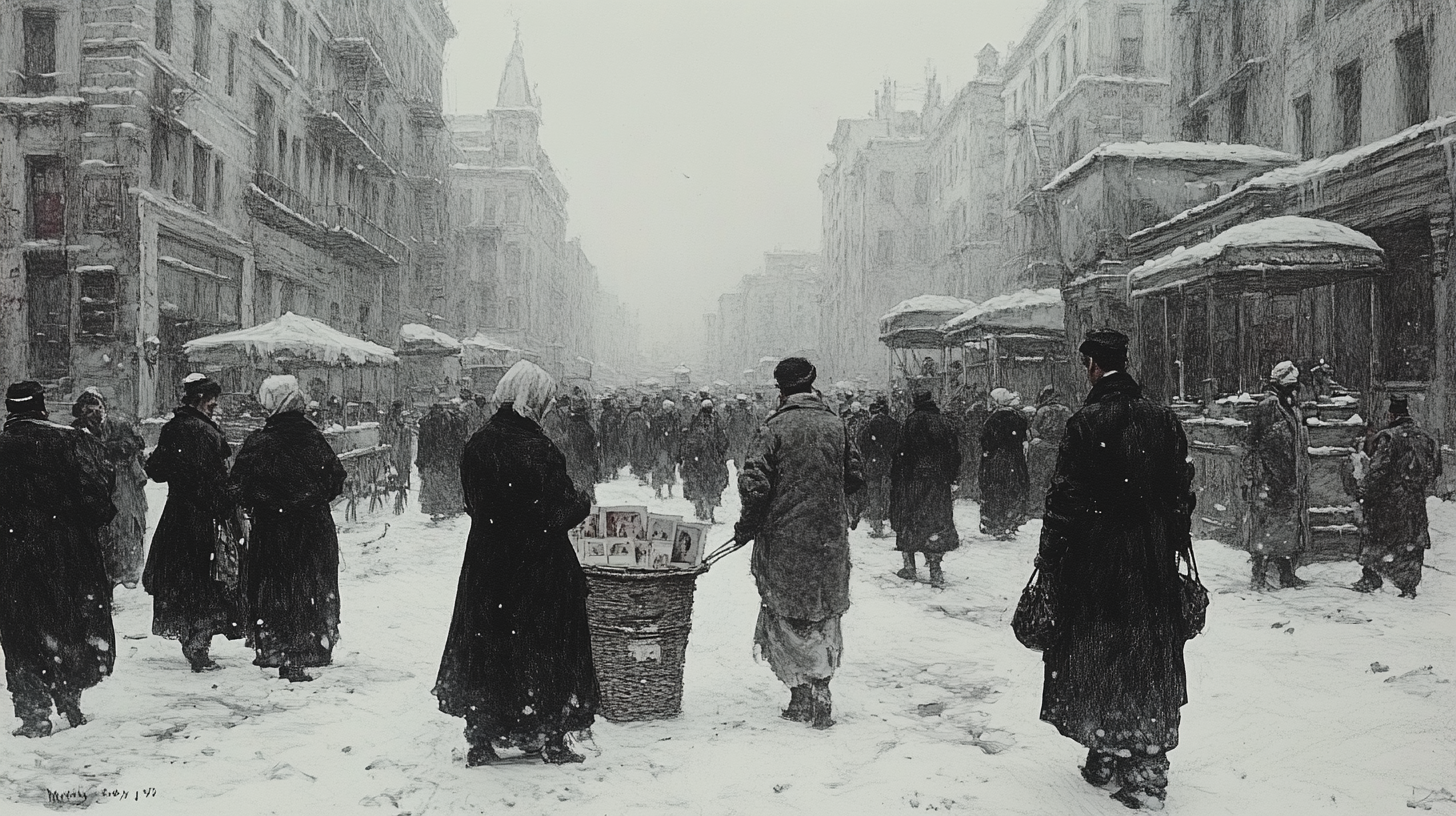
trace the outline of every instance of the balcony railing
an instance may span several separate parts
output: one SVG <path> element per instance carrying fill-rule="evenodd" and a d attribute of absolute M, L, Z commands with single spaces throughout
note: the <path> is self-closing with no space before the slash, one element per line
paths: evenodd
<path fill-rule="evenodd" d="M 323 220 L 326 226 L 333 230 L 352 232 L 377 249 L 399 261 L 404 259 L 407 251 L 406 244 L 352 208 L 345 205 L 325 205 L 316 209 L 323 213 Z"/>
<path fill-rule="evenodd" d="M 354 152 L 360 160 L 378 165 L 380 172 L 392 175 L 400 165 L 399 157 L 393 154 L 380 134 L 373 128 L 361 107 L 340 90 L 326 92 L 320 99 L 319 118 L 326 127 L 330 127 L 346 140 L 352 139 L 357 142 Z"/>
<path fill-rule="evenodd" d="M 250 208 L 254 215 L 273 227 L 296 237 L 322 251 L 338 253 L 365 264 L 380 263 L 399 264 L 405 260 L 407 251 L 405 243 L 346 204 L 316 204 L 305 194 L 272 175 L 259 171 L 255 176 L 255 186 L 270 202 L 254 196 L 250 199 Z"/>
<path fill-rule="evenodd" d="M 255 183 L 263 193 L 306 219 L 315 220 L 312 200 L 302 193 L 271 174 L 260 171 L 256 173 Z"/>

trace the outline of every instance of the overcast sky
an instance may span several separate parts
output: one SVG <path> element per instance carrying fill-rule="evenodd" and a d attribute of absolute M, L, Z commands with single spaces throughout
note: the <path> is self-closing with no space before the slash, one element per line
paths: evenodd
<path fill-rule="evenodd" d="M 544 106 L 542 141 L 570 194 L 568 234 L 580 237 L 605 286 L 638 304 L 645 321 L 675 331 L 690 327 L 773 248 L 818 250 L 820 244 L 820 196 L 816 182 L 838 119 L 866 116 L 883 77 L 897 79 L 901 108 L 919 107 L 928 63 L 937 70 L 946 100 L 975 73 L 975 54 L 988 42 L 1002 51 L 1026 29 L 1041 0 L 756 0 L 701 2 L 697 0 L 446 0 L 460 34 L 449 46 L 445 102 L 448 112 L 479 113 L 494 105 L 499 79 L 519 20 L 528 74 Z"/>

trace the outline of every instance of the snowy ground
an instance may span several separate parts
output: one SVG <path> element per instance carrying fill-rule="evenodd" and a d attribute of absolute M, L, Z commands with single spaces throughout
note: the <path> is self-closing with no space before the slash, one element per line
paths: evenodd
<path fill-rule="evenodd" d="M 787 693 L 750 652 L 757 600 L 744 551 L 700 579 L 682 717 L 671 721 L 597 725 L 586 764 L 562 768 L 527 762 L 467 770 L 460 722 L 439 713 L 430 692 L 447 627 L 468 522 L 464 518 L 434 528 L 412 508 L 405 516 L 381 515 L 342 527 L 344 626 L 334 665 L 311 684 L 290 685 L 255 667 L 241 643 L 214 642 L 225 671 L 191 674 L 175 642 L 149 636 L 150 598 L 139 590 L 118 590 L 116 675 L 84 696 L 91 724 L 37 741 L 0 736 L 0 801 L 47 807 L 49 792 L 84 792 L 104 812 L 217 813 L 887 814 L 932 811 L 997 814 L 1113 814 L 1127 812 L 1076 775 L 1083 750 L 1037 720 L 1041 677 L 1039 656 L 1018 646 L 1007 625 L 1036 545 L 1036 523 L 1010 544 L 976 536 L 976 507 L 966 502 L 958 518 L 967 542 L 946 562 L 951 585 L 941 592 L 892 577 L 900 559 L 885 542 L 854 532 L 853 608 L 845 618 L 846 663 L 833 685 L 839 726 L 822 733 L 778 718 Z M 1456 506 L 1432 502 L 1436 546 L 1417 602 L 1398 599 L 1390 590 L 1368 597 L 1344 588 L 1360 574 L 1353 564 L 1308 567 L 1309 589 L 1266 594 L 1248 592 L 1246 558 L 1212 541 L 1200 545 L 1200 565 L 1214 597 L 1207 632 L 1188 646 L 1191 703 L 1184 709 L 1183 746 L 1174 752 L 1168 811 L 1183 814 L 1404 813 L 1408 805 L 1456 815 L 1456 733 L 1453 700 Z M 651 503 L 655 509 L 690 514 L 686 501 L 648 502 L 651 492 L 624 478 L 599 490 L 602 503 Z M 736 498 L 728 495 L 719 519 L 736 518 Z M 151 493 L 154 520 L 165 494 Z M 721 525 L 712 543 L 730 537 Z"/>

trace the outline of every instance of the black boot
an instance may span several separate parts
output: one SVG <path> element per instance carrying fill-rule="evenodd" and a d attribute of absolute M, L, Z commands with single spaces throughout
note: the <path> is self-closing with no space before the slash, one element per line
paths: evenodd
<path fill-rule="evenodd" d="M 1121 787 L 1110 797 L 1131 809 L 1162 811 L 1166 797 L 1167 779 L 1169 764 L 1166 754 L 1152 757 L 1123 759 L 1119 761 L 1116 776 Z"/>
<path fill-rule="evenodd" d="M 1113 780 L 1115 774 L 1116 760 L 1114 756 L 1100 752 L 1095 749 L 1089 749 L 1086 761 L 1080 772 L 1085 781 L 1094 786 L 1099 787 L 1109 785 Z"/>
<path fill-rule="evenodd" d="M 1352 585 L 1352 589 L 1361 592 L 1368 593 L 1377 591 L 1383 586 L 1383 578 L 1375 571 L 1368 567 L 1362 567 L 1362 578 Z"/>
<path fill-rule="evenodd" d="M 56 710 L 65 717 L 72 728 L 80 727 L 88 722 L 80 707 L 80 692 L 68 692 L 60 694 L 55 697 Z"/>
<path fill-rule="evenodd" d="M 939 588 L 943 588 L 947 585 L 942 568 L 942 561 L 943 555 L 939 553 L 927 553 L 925 558 L 929 572 L 929 580 L 932 587 Z"/>
<path fill-rule="evenodd" d="M 279 667 L 279 678 L 288 680 L 290 683 L 309 682 L 316 679 L 305 672 L 303 667 L 288 665 Z"/>
<path fill-rule="evenodd" d="M 902 552 L 903 568 L 896 572 L 897 577 L 910 581 L 916 580 L 917 576 L 914 552 Z"/>
<path fill-rule="evenodd" d="M 467 754 L 466 763 L 468 767 L 478 767 L 492 764 L 498 762 L 500 758 L 489 741 L 479 745 L 472 745 Z"/>
<path fill-rule="evenodd" d="M 564 734 L 553 734 L 548 736 L 541 752 L 542 761 L 549 764 L 567 764 L 584 762 L 585 757 L 581 754 L 574 752 L 566 743 Z"/>
<path fill-rule="evenodd" d="M 1267 567 L 1266 557 L 1261 554 L 1251 554 L 1251 580 L 1250 589 L 1257 591 L 1261 591 L 1273 588 L 1268 582 L 1266 573 Z"/>
<path fill-rule="evenodd" d="M 204 637 L 200 635 L 194 635 L 189 637 L 184 637 L 181 643 L 182 652 L 189 663 L 193 672 L 198 673 L 217 670 L 221 668 L 210 656 L 211 635 Z"/>
<path fill-rule="evenodd" d="M 1301 588 L 1309 583 L 1296 575 L 1292 558 L 1282 557 L 1274 559 L 1279 573 L 1279 583 L 1281 588 Z"/>
<path fill-rule="evenodd" d="M 810 702 L 811 714 L 810 723 L 813 728 L 821 730 L 827 729 L 835 725 L 835 721 L 832 716 L 832 699 L 827 678 L 820 680 L 812 680 L 810 687 Z"/>
<path fill-rule="evenodd" d="M 788 707 L 781 712 L 781 717 L 787 720 L 806 723 L 810 722 L 812 715 L 810 686 L 805 685 L 791 687 L 791 699 Z"/>
<path fill-rule="evenodd" d="M 23 718 L 21 727 L 12 732 L 12 735 L 29 738 L 40 738 L 49 737 L 52 733 L 52 725 L 48 717 L 31 717 Z"/>

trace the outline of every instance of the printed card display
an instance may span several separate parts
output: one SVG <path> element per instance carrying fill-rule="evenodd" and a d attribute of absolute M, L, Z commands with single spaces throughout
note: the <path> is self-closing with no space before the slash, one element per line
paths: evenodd
<path fill-rule="evenodd" d="M 590 513 L 578 528 L 581 532 L 582 538 L 606 538 L 602 525 L 600 508 L 593 506 Z"/>
<path fill-rule="evenodd" d="M 676 525 L 670 556 L 672 566 L 683 568 L 695 568 L 701 564 L 705 536 L 710 525 L 698 523 L 681 522 Z"/>
<path fill-rule="evenodd" d="M 589 565 L 605 566 L 609 564 L 608 551 L 608 544 L 605 538 L 582 538 L 582 545 L 584 556 L 581 563 Z"/>
<path fill-rule="evenodd" d="M 648 541 L 648 512 L 646 507 L 639 506 L 602 507 L 602 515 L 605 526 L 605 536 L 610 539 L 631 539 L 635 541 Z"/>
<path fill-rule="evenodd" d="M 654 541 L 649 544 L 649 568 L 655 570 L 666 570 L 670 568 L 673 547 L 670 542 L 662 541 Z"/>
<path fill-rule="evenodd" d="M 683 521 L 683 516 L 654 514 L 649 514 L 649 540 L 655 542 L 672 542 L 674 538 L 677 524 Z"/>
<path fill-rule="evenodd" d="M 630 538 L 620 538 L 614 537 L 606 539 L 607 555 L 607 564 L 611 566 L 618 566 L 629 567 L 636 566 L 636 548 L 637 542 Z"/>

